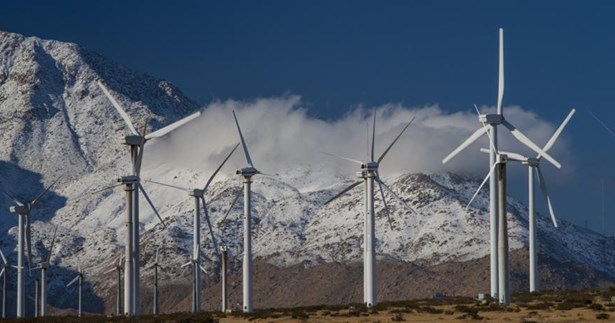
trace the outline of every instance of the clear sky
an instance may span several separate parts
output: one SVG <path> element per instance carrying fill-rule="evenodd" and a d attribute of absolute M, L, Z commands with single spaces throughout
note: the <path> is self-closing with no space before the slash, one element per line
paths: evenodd
<path fill-rule="evenodd" d="M 519 105 L 557 124 L 573 106 L 579 110 L 566 130 L 576 157 L 574 179 L 552 188 L 554 202 L 562 217 L 583 224 L 587 221 L 593 230 L 615 233 L 615 185 L 615 138 L 602 129 L 586 112 L 589 108 L 615 129 L 615 18 L 615 2 L 607 1 L 164 1 L 6 1 L 0 7 L 0 29 L 44 38 L 75 42 L 90 50 L 98 52 L 125 66 L 171 81 L 188 95 L 204 105 L 216 99 L 246 99 L 291 93 L 300 95 L 310 106 L 310 115 L 325 119 L 337 119 L 357 105 L 373 106 L 393 102 L 414 106 L 437 103 L 446 111 L 469 111 L 474 103 L 494 106 L 497 92 L 497 28 L 504 27 L 506 35 L 506 105 Z M 601 179 L 607 180 L 607 227 L 601 225 Z M 514 196 L 524 201 L 524 196 Z"/>

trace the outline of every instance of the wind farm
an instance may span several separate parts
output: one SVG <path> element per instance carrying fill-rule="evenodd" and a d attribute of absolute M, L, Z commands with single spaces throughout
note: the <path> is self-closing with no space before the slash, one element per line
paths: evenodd
<path fill-rule="evenodd" d="M 125 21 L 122 9 L 114 28 L 103 18 L 106 9 L 92 10 L 80 17 L 60 16 L 79 28 L 59 32 L 56 25 L 47 33 L 35 28 L 46 21 L 33 19 L 33 31 L 0 32 L 0 282 L 3 320 L 78 321 L 339 322 L 385 321 L 436 322 L 478 320 L 539 322 L 612 320 L 615 316 L 615 225 L 608 185 L 615 177 L 610 166 L 615 123 L 605 98 L 611 66 L 597 64 L 612 47 L 603 40 L 590 43 L 569 30 L 560 34 L 499 19 L 459 25 L 459 18 L 443 12 L 440 27 L 417 21 L 436 14 L 417 3 L 417 10 L 431 13 L 400 23 L 408 4 L 375 5 L 371 9 L 345 8 L 352 15 L 332 14 L 333 5 L 311 4 L 302 9 L 277 8 L 289 17 L 272 20 L 273 4 L 239 6 L 263 17 L 263 22 L 241 10 L 232 16 L 207 4 L 193 4 L 207 17 L 197 29 L 178 24 L 176 6 L 146 5 L 152 12 L 169 14 L 167 29 L 160 27 L 160 19 Z M 194 12 L 184 11 L 184 24 L 194 25 Z M 603 35 L 591 21 L 585 27 Z M 73 23 L 68 19 L 85 19 L 91 23 Z M 467 8 L 457 8 L 476 18 Z"/>

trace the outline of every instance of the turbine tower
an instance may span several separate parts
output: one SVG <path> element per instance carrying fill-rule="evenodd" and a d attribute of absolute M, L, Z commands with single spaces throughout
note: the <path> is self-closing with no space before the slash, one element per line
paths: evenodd
<path fill-rule="evenodd" d="M 138 315 L 140 311 L 140 297 L 139 238 L 140 234 L 139 229 L 139 191 L 141 191 L 149 204 L 163 225 L 166 226 L 142 185 L 140 181 L 140 174 L 145 143 L 151 139 L 160 137 L 168 133 L 199 116 L 200 112 L 195 113 L 165 127 L 151 133 L 145 135 L 146 129 L 142 129 L 143 135 L 136 130 L 130 118 L 126 112 L 101 82 L 97 81 L 99 87 L 125 121 L 132 134 L 125 136 L 125 140 L 124 144 L 130 146 L 130 156 L 132 164 L 132 174 L 128 176 L 124 176 L 118 179 L 119 184 L 114 186 L 125 185 L 127 212 L 127 220 L 126 224 L 128 233 L 127 235 L 124 298 L 124 310 L 128 316 L 134 315 Z"/>
<path fill-rule="evenodd" d="M 443 164 L 447 163 L 451 159 L 486 133 L 489 137 L 490 154 L 489 159 L 489 164 L 491 168 L 490 177 L 490 253 L 491 296 L 494 298 L 499 298 L 499 288 L 498 283 L 499 279 L 498 262 L 498 230 L 499 225 L 498 218 L 498 200 L 497 181 L 498 177 L 496 164 L 498 164 L 498 158 L 497 154 L 498 146 L 497 126 L 502 125 L 509 130 L 516 139 L 531 149 L 535 152 L 540 154 L 547 160 L 558 168 L 562 167 L 557 161 L 543 151 L 513 125 L 504 118 L 503 111 L 504 81 L 504 42 L 503 29 L 499 28 L 499 72 L 498 83 L 497 106 L 495 114 L 479 114 L 478 120 L 483 126 L 478 129 L 459 146 L 442 160 Z"/>
<path fill-rule="evenodd" d="M 364 216 L 364 302 L 368 307 L 372 307 L 376 305 L 376 291 L 375 232 L 374 188 L 374 181 L 378 184 L 389 223 L 392 230 L 392 223 L 388 212 L 388 208 L 384 195 L 384 189 L 392 195 L 403 205 L 412 212 L 417 213 L 408 205 L 381 180 L 378 170 L 380 164 L 386 155 L 393 146 L 410 125 L 413 119 L 405 125 L 403 129 L 377 160 L 375 160 L 375 133 L 376 111 L 374 110 L 373 114 L 374 118 L 373 122 L 372 133 L 370 161 L 364 162 L 327 153 L 325 154 L 357 163 L 361 166 L 361 170 L 356 175 L 361 179 L 348 187 L 332 198 L 325 202 L 325 205 L 338 198 L 363 182 L 365 186 L 365 200 L 366 212 Z"/>
<path fill-rule="evenodd" d="M 77 276 L 66 285 L 66 287 L 70 287 L 72 285 L 76 282 L 78 282 L 78 317 L 82 317 L 82 289 L 83 273 L 81 269 L 81 266 L 78 266 L 78 272 Z"/>
<path fill-rule="evenodd" d="M 249 313 L 253 311 L 253 276 L 251 224 L 251 185 L 253 175 L 263 174 L 254 167 L 237 118 L 235 113 L 233 110 L 233 116 L 235 121 L 246 160 L 247 166 L 237 170 L 235 174 L 243 176 L 244 200 L 244 210 L 243 227 L 244 231 L 243 242 L 244 253 L 243 258 L 243 268 L 242 272 L 243 276 L 243 312 Z"/>
<path fill-rule="evenodd" d="M 15 205 L 10 207 L 10 212 L 18 214 L 18 234 L 17 251 L 18 255 L 17 260 L 17 298 L 16 302 L 17 306 L 17 318 L 25 317 L 25 290 L 24 263 L 24 255 L 25 249 L 24 245 L 27 245 L 27 250 L 29 269 L 32 265 L 31 256 L 31 231 L 30 226 L 31 222 L 30 215 L 31 211 L 40 200 L 62 177 L 59 177 L 32 201 L 28 203 L 24 203 L 14 198 L 6 192 L 2 191 L 4 195 L 13 201 Z"/>
<path fill-rule="evenodd" d="M 221 281 L 222 289 L 221 293 L 222 307 L 222 313 L 226 313 L 228 301 L 227 303 L 227 276 L 226 278 L 227 270 L 227 260 L 228 250 L 227 246 L 222 246 L 220 247 L 221 253 Z"/>
<path fill-rule="evenodd" d="M 145 180 L 148 182 L 169 187 L 187 192 L 189 196 L 194 197 L 195 206 L 195 210 L 193 218 L 193 241 L 192 260 L 180 267 L 182 268 L 191 265 L 193 270 L 193 291 L 192 312 L 200 312 L 201 296 L 201 271 L 206 272 L 202 267 L 200 258 L 201 252 L 200 241 L 200 232 L 201 224 L 200 215 L 201 201 L 205 217 L 214 247 L 214 253 L 219 254 L 216 241 L 211 224 L 206 201 L 205 194 L 213 180 L 217 174 L 240 144 L 236 144 L 227 156 L 209 178 L 202 189 L 190 189 L 151 180 Z"/>
<path fill-rule="evenodd" d="M 0 255 L 2 259 L 3 263 L 1 266 L 0 274 L 3 278 L 3 283 L 2 304 L 2 318 L 6 318 L 6 312 L 7 306 L 6 308 L 7 300 L 7 282 L 8 270 L 10 267 L 5 256 L 0 249 Z"/>
<path fill-rule="evenodd" d="M 47 277 L 47 270 L 50 265 L 50 261 L 52 254 L 53 248 L 55 241 L 57 231 L 57 227 L 55 227 L 53 237 L 50 246 L 48 250 L 47 258 L 43 261 L 39 263 L 37 269 L 40 269 L 41 273 L 40 282 L 40 311 L 39 316 L 42 317 L 46 316 L 47 294 L 47 289 L 46 285 Z"/>

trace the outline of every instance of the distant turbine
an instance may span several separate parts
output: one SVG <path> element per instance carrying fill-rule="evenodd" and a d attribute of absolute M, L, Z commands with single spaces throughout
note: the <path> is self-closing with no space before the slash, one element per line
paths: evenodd
<path fill-rule="evenodd" d="M 122 281 L 123 263 L 124 257 L 125 256 L 121 255 L 118 257 L 118 261 L 115 266 L 104 273 L 105 274 L 111 273 L 111 272 L 115 271 L 117 275 L 116 298 L 116 315 L 121 317 L 122 313 L 121 303 L 122 295 L 121 297 L 122 291 Z"/>
<path fill-rule="evenodd" d="M 222 289 L 221 293 L 222 303 L 222 313 L 226 313 L 228 301 L 227 300 L 227 276 L 226 278 L 227 270 L 227 260 L 228 250 L 227 246 L 221 246 L 220 251 L 221 249 L 221 281 Z"/>
<path fill-rule="evenodd" d="M 374 181 L 378 184 L 390 227 L 393 229 L 384 194 L 385 189 L 392 195 L 403 205 L 412 212 L 417 213 L 386 185 L 381 179 L 378 171 L 379 165 L 389 151 L 414 120 L 409 121 L 399 134 L 376 161 L 374 152 L 375 144 L 375 131 L 376 113 L 375 109 L 373 113 L 374 121 L 373 119 L 370 161 L 364 162 L 327 153 L 325 154 L 349 161 L 357 163 L 361 166 L 361 171 L 356 174 L 361 180 L 355 182 L 332 198 L 325 202 L 325 205 L 338 198 L 360 184 L 365 183 L 365 203 L 366 211 L 364 219 L 364 302 L 368 307 L 372 307 L 376 305 L 376 294 L 375 229 L 374 190 Z"/>
<path fill-rule="evenodd" d="M 192 309 L 193 313 L 200 312 L 201 296 L 201 278 L 200 274 L 204 269 L 200 270 L 201 264 L 200 256 L 201 254 L 200 241 L 201 243 L 200 234 L 201 225 L 200 218 L 200 204 L 202 201 L 202 206 L 214 248 L 214 253 L 219 254 L 209 215 L 207 205 L 205 198 L 205 194 L 210 185 L 217 174 L 240 144 L 236 144 L 219 166 L 212 174 L 207 181 L 203 189 L 191 189 L 163 183 L 151 180 L 145 180 L 148 182 L 169 187 L 187 192 L 189 196 L 194 197 L 195 206 L 195 210 L 193 218 L 193 241 L 192 260 L 181 266 L 182 268 L 186 266 L 192 266 L 193 272 L 192 282 L 193 281 Z"/>
<path fill-rule="evenodd" d="M 18 240 L 17 247 L 18 251 L 17 268 L 17 317 L 20 318 L 25 317 L 25 279 L 23 271 L 24 267 L 24 244 L 27 244 L 28 260 L 29 268 L 32 268 L 31 253 L 31 231 L 30 226 L 31 222 L 30 215 L 32 209 L 40 200 L 62 177 L 59 177 L 32 201 L 28 203 L 21 202 L 4 191 L 0 191 L 7 197 L 13 201 L 15 205 L 10 207 L 10 213 L 18 213 Z"/>
<path fill-rule="evenodd" d="M 66 285 L 66 287 L 70 287 L 72 285 L 76 282 L 78 282 L 78 317 L 82 317 L 82 286 L 83 276 L 84 276 L 80 266 L 78 266 L 78 272 L 77 276 Z"/>
<path fill-rule="evenodd" d="M 158 282 L 158 268 L 165 269 L 161 266 L 160 266 L 158 261 L 159 259 L 159 251 L 160 247 L 156 251 L 155 258 L 155 262 L 147 269 L 153 268 L 154 272 L 154 282 L 153 297 L 153 301 L 152 314 L 154 315 L 158 315 L 159 313 L 159 303 Z"/>
<path fill-rule="evenodd" d="M 244 215 L 243 222 L 244 236 L 243 247 L 244 251 L 243 262 L 243 268 L 242 272 L 243 276 L 243 312 L 249 313 L 253 311 L 253 277 L 251 223 L 251 185 L 253 176 L 262 173 L 255 168 L 253 164 L 237 118 L 235 113 L 233 110 L 233 115 L 244 152 L 247 164 L 247 166 L 236 171 L 237 175 L 241 175 L 244 179 L 243 183 L 244 189 Z"/>
<path fill-rule="evenodd" d="M 132 163 L 132 174 L 128 176 L 124 176 L 118 179 L 119 184 L 114 186 L 125 185 L 127 210 L 127 215 L 128 219 L 126 223 L 127 230 L 126 256 L 124 298 L 124 310 L 128 316 L 139 314 L 140 310 L 139 237 L 139 191 L 141 191 L 149 204 L 163 225 L 166 226 L 147 194 L 140 181 L 140 174 L 145 143 L 151 139 L 160 137 L 187 123 L 200 115 L 200 111 L 146 135 L 145 133 L 146 129 L 142 130 L 143 134 L 136 130 L 130 118 L 126 112 L 110 93 L 106 87 L 99 81 L 96 81 L 99 87 L 112 104 L 118 113 L 121 115 L 133 135 L 126 135 L 124 144 L 130 146 L 130 156 Z"/>
<path fill-rule="evenodd" d="M 497 181 L 498 177 L 496 164 L 501 164 L 497 155 L 498 146 L 497 135 L 497 126 L 501 124 L 508 129 L 517 140 L 545 158 L 547 160 L 558 168 L 562 167 L 558 162 L 549 155 L 543 151 L 512 124 L 504 118 L 503 112 L 504 78 L 504 62 L 503 29 L 499 28 L 499 72 L 498 85 L 497 108 L 496 114 L 479 114 L 479 121 L 484 125 L 476 131 L 451 153 L 442 160 L 442 163 L 446 163 L 460 152 L 486 133 L 489 137 L 490 155 L 490 160 L 489 164 L 491 168 L 490 177 L 490 240 L 491 296 L 494 298 L 498 298 L 502 304 L 504 300 L 499 294 L 499 285 L 498 281 L 501 280 L 500 274 L 498 268 L 498 238 L 499 225 L 497 212 L 501 209 L 498 205 L 498 200 Z"/>
<path fill-rule="evenodd" d="M 57 227 L 55 227 L 53 236 L 48 252 L 47 256 L 43 261 L 39 263 L 37 269 L 41 269 L 40 288 L 40 317 L 46 316 L 47 294 L 46 279 L 47 281 L 47 270 L 50 265 L 50 261 L 52 254 L 53 248 L 55 241 L 57 231 Z"/>

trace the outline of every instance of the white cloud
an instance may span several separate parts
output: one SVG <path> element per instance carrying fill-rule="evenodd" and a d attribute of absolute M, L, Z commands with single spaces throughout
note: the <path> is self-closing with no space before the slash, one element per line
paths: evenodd
<path fill-rule="evenodd" d="M 209 175 L 239 139 L 231 111 L 236 110 L 253 161 L 256 167 L 263 172 L 284 174 L 301 166 L 316 170 L 313 174 L 334 174 L 351 178 L 359 166 L 317 152 L 324 151 L 355 159 L 364 160 L 367 155 L 367 124 L 371 125 L 372 109 L 356 108 L 340 118 L 332 121 L 325 121 L 310 117 L 299 96 L 290 95 L 281 97 L 263 98 L 250 101 L 237 101 L 231 100 L 211 103 L 199 118 L 149 147 L 147 153 L 163 164 L 166 172 L 176 168 L 189 168 Z M 376 108 L 376 158 L 382 153 L 404 126 L 415 116 L 414 122 L 386 157 L 381 166 L 381 173 L 383 177 L 412 172 L 429 172 L 446 170 L 483 176 L 487 172 L 488 162 L 486 155 L 477 150 L 482 147 L 487 147 L 487 137 L 483 138 L 445 165 L 440 161 L 480 126 L 474 109 L 452 113 L 441 110 L 437 105 L 418 107 L 408 107 L 398 104 L 386 104 Z M 515 106 L 503 108 L 506 118 L 540 146 L 544 145 L 557 126 L 542 119 L 534 113 Z M 530 156 L 536 155 L 515 140 L 504 127 L 499 127 L 500 148 Z M 571 169 L 570 156 L 564 134 L 549 153 Z M 234 169 L 245 165 L 243 151 L 239 148 L 223 172 L 229 175 Z M 494 107 L 481 107 L 482 112 L 495 112 Z"/>

